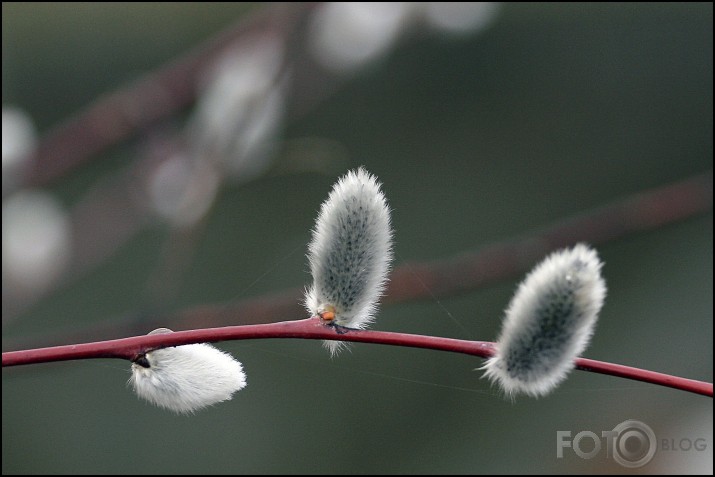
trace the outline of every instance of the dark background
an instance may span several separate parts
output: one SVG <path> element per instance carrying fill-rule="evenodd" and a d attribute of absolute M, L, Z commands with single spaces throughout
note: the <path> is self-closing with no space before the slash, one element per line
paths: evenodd
<path fill-rule="evenodd" d="M 248 183 L 229 182 L 219 194 L 168 309 L 177 310 L 204 303 L 231 302 L 310 283 L 305 253 L 315 215 L 336 177 L 361 164 L 381 179 L 394 216 L 396 263 L 444 258 L 538 230 L 565 217 L 712 169 L 712 4 L 503 4 L 490 27 L 464 38 L 417 32 L 404 38 L 383 59 L 339 81 L 334 94 L 286 122 L 279 152 L 268 172 Z M 526 473 L 629 472 L 601 453 L 591 460 L 581 460 L 567 449 L 565 459 L 555 458 L 557 430 L 607 432 L 626 419 L 637 419 L 652 427 L 659 439 L 706 439 L 706 451 L 662 450 L 640 472 L 712 473 L 712 399 L 657 386 L 576 371 L 547 398 L 506 400 L 475 371 L 482 360 L 440 352 L 358 344 L 332 361 L 316 341 L 264 340 L 220 344 L 245 365 L 249 386 L 230 401 L 190 416 L 176 416 L 138 400 L 127 386 L 129 364 L 103 359 L 3 369 L 2 473 Z M 248 4 L 3 4 L 3 103 L 22 107 L 32 116 L 40 133 L 110 91 L 177 56 L 260 6 Z M 713 233 L 710 213 L 598 246 L 609 291 L 592 343 L 584 356 L 712 382 Z M 147 285 L 169 232 L 158 218 L 97 268 L 41 300 L 3 327 L 4 351 L 18 340 L 147 312 Z M 517 277 L 458 295 L 381 307 L 374 329 L 492 341 L 499 331 L 502 313 L 518 283 Z M 135 137 L 49 185 L 48 189 L 69 209 L 99 179 L 115 173 L 138 153 L 142 139 Z M 308 137 L 332 153 L 319 167 L 293 166 L 295 147 Z"/>

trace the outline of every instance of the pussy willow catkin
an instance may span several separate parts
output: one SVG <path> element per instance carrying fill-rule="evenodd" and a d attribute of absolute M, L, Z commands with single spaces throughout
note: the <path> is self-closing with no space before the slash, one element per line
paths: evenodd
<path fill-rule="evenodd" d="M 371 323 L 386 282 L 392 256 L 392 234 L 390 222 L 390 214 L 385 197 L 376 178 L 362 168 L 349 172 L 335 184 L 326 201 L 322 205 L 313 232 L 308 255 L 313 283 L 307 291 L 305 301 L 307 308 L 312 315 L 319 315 L 328 323 L 350 328 L 363 329 Z M 325 346 L 334 354 L 345 344 L 339 341 L 324 341 Z"/>
<path fill-rule="evenodd" d="M 572 248 L 553 253 L 532 270 L 519 287 L 506 312 L 502 330 L 496 346 L 497 352 L 485 365 L 486 375 L 493 381 L 497 382 L 509 396 L 520 392 L 535 396 L 545 395 L 557 386 L 574 366 L 574 359 L 586 349 L 606 295 L 606 286 L 600 272 L 602 265 L 595 251 L 582 243 Z"/>
<path fill-rule="evenodd" d="M 231 399 L 233 394 L 246 386 L 246 377 L 241 364 L 230 355 L 208 344 L 201 343 L 158 349 L 147 353 L 132 363 L 132 374 L 130 381 L 137 395 L 156 405 L 178 413 L 191 413 L 208 406 Z M 149 334 L 171 333 L 171 329 L 159 328 Z"/>

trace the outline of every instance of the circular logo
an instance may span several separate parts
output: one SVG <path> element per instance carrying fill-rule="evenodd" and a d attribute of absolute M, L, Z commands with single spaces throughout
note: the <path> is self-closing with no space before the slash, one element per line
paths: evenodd
<path fill-rule="evenodd" d="M 613 444 L 613 456 L 614 460 L 624 467 L 635 468 L 645 465 L 652 459 L 655 454 L 657 445 L 656 437 L 653 431 L 648 425 L 636 420 L 626 420 L 616 426 L 613 430 L 616 434 L 615 440 Z"/>

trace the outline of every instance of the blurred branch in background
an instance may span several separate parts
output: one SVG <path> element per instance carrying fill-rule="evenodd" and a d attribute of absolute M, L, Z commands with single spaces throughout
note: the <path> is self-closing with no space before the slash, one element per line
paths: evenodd
<path fill-rule="evenodd" d="M 4 230 L 14 230 L 12 237 L 3 236 L 3 260 L 16 265 L 3 268 L 3 327 L 58 287 L 65 287 L 102 263 L 155 218 L 169 223 L 171 231 L 162 263 L 158 265 L 156 274 L 165 274 L 170 262 L 172 277 L 181 277 L 181 265 L 190 263 L 191 245 L 200 235 L 195 229 L 209 210 L 218 191 L 222 171 L 217 163 L 230 155 L 245 163 L 255 151 L 229 150 L 230 143 L 221 151 L 202 150 L 208 145 L 225 145 L 227 136 L 255 130 L 256 119 L 250 116 L 245 121 L 235 118 L 259 100 L 258 111 L 266 96 L 277 89 L 274 79 L 262 77 L 260 58 L 245 54 L 246 44 L 255 48 L 266 43 L 265 39 L 275 37 L 286 42 L 313 6 L 309 4 L 272 4 L 253 13 L 233 27 L 168 65 L 157 69 L 131 85 L 97 100 L 85 110 L 49 131 L 33 150 L 23 149 L 6 155 L 6 143 L 25 144 L 24 136 L 17 139 L 5 134 L 5 124 L 19 124 L 3 113 L 3 197 L 21 185 L 39 186 L 54 181 L 114 145 L 179 113 L 204 90 L 209 90 L 195 121 L 187 126 L 187 133 L 159 137 L 152 132 L 149 146 L 128 168 L 96 183 L 67 216 L 57 205 L 53 209 L 53 218 L 65 226 L 51 230 L 46 227 L 38 234 L 38 228 L 27 224 L 34 212 L 34 201 L 14 207 L 21 212 L 4 216 Z M 168 300 L 177 282 L 154 278 L 147 291 L 150 301 Z M 210 74 L 218 62 L 226 63 L 227 56 L 240 59 L 243 55 L 243 70 Z M 274 139 L 275 131 L 254 133 L 249 147 Z M 59 256 L 64 257 L 54 270 L 42 273 L 40 265 Z M 225 95 L 227 76 L 232 93 L 217 100 L 210 93 Z M 39 241 L 33 259 L 27 244 Z M 5 181 L 6 169 L 17 179 Z M 6 158 L 21 158 L 20 151 L 25 157 L 11 162 Z M 25 272 L 31 266 L 40 271 Z"/>
<path fill-rule="evenodd" d="M 295 74 L 300 92 L 292 100 L 301 105 L 297 108 L 304 112 L 335 87 L 336 75 L 355 71 L 386 53 L 409 26 L 429 27 L 456 35 L 470 33 L 488 25 L 497 13 L 498 4 L 487 2 L 469 5 L 449 4 L 367 4 L 297 2 L 293 3 L 274 3 L 259 8 L 232 27 L 167 65 L 149 73 L 132 84 L 99 99 L 88 107 L 46 133 L 28 159 L 28 164 L 23 183 L 34 187 L 46 185 L 109 148 L 177 113 L 194 103 L 200 91 L 198 87 L 207 71 L 215 67 L 216 61 L 260 37 L 274 37 L 288 48 L 302 47 L 290 57 L 292 62 L 303 61 L 303 67 Z M 260 78 L 252 77 L 257 87 L 265 87 Z M 314 13 L 306 32 L 306 19 Z M 304 52 L 312 49 L 313 59 Z M 323 67 L 315 70 L 316 61 Z M 238 73 L 252 75 L 252 71 Z M 231 127 L 242 127 L 233 123 Z"/>
<path fill-rule="evenodd" d="M 301 319 L 309 314 L 302 306 L 308 228 L 331 180 L 362 164 L 382 179 L 394 212 L 397 260 L 378 323 L 381 331 L 461 338 L 492 338 L 515 280 L 554 248 L 585 241 L 599 247 L 610 294 L 589 355 L 712 382 L 712 4 L 330 3 L 266 4 L 173 3 L 29 4 L 5 2 L 3 14 L 3 348 L 13 350 L 141 335 L 164 325 L 178 330 Z M 649 424 L 660 438 L 712 440 L 712 402 L 667 389 L 581 373 L 547 400 L 506 402 L 470 371 L 482 361 L 468 355 L 360 344 L 338 361 L 328 361 L 316 342 L 271 339 L 219 345 L 242 359 L 250 373 L 248 389 L 237 402 L 188 419 L 169 419 L 126 393 L 127 362 L 98 360 L 8 370 L 3 387 L 3 473 L 355 473 L 410 473 L 423 474 L 623 472 L 612 459 L 554 458 L 554 429 L 605 431 L 628 417 Z M 658 450 L 647 472 L 713 473 L 708 452 Z M 43 158 L 28 160 L 39 143 Z"/>
<path fill-rule="evenodd" d="M 649 231 L 708 212 L 712 209 L 712 171 L 685 180 L 633 195 L 596 209 L 565 219 L 532 233 L 486 246 L 477 251 L 463 253 L 451 258 L 419 263 L 404 263 L 397 267 L 392 274 L 383 303 L 394 304 L 418 300 L 438 298 L 469 292 L 522 274 L 530 269 L 539 258 L 558 248 L 581 241 L 594 245 L 624 238 L 633 234 Z M 300 317 L 305 313 L 301 304 L 303 289 L 296 287 L 232 304 L 202 305 L 172 314 L 148 317 L 142 314 L 140 321 L 114 318 L 99 322 L 80 331 L 4 341 L 3 346 L 17 349 L 44 346 L 54 344 L 146 333 L 147 329 L 165 326 L 180 329 L 275 322 L 291 316 Z"/>
<path fill-rule="evenodd" d="M 45 297 L 79 279 L 105 261 L 144 228 L 161 221 L 170 227 L 161 258 L 145 291 L 147 302 L 157 306 L 170 302 L 177 292 L 206 218 L 223 183 L 228 179 L 241 184 L 265 174 L 278 152 L 279 138 L 286 120 L 306 113 L 336 90 L 341 81 L 384 56 L 401 37 L 432 30 L 456 36 L 474 32 L 488 25 L 497 13 L 498 4 L 396 4 L 297 3 L 262 6 L 224 32 L 167 65 L 156 69 L 132 84 L 103 97 L 45 134 L 34 147 L 16 132 L 16 162 L 5 161 L 5 129 L 3 135 L 3 197 L 19 187 L 46 186 L 115 145 L 143 132 L 149 142 L 129 167 L 97 182 L 68 214 L 57 204 L 51 206 L 52 219 L 42 229 L 27 223 L 37 212 L 35 200 L 14 208 L 19 212 L 4 218 L 3 229 L 13 229 L 12 247 L 3 246 L 3 260 L 17 265 L 3 269 L 3 327 L 12 322 Z M 195 102 L 197 107 L 182 132 L 157 132 L 157 127 Z M 290 166 L 292 171 L 316 167 L 309 162 Z M 28 244 L 38 242 L 35 252 L 28 252 Z M 54 201 L 43 192 L 42 204 Z M 5 182 L 6 168 L 15 179 Z M 51 271 L 45 265 L 55 263 Z M 34 254 L 31 260 L 22 257 Z"/>
<path fill-rule="evenodd" d="M 281 34 L 285 39 L 313 7 L 310 3 L 288 4 L 284 3 L 265 6 L 241 19 L 237 25 L 211 39 L 184 56 L 148 74 L 134 83 L 99 99 L 86 109 L 55 127 L 41 139 L 35 152 L 29 160 L 30 166 L 26 179 L 27 185 L 40 186 L 53 181 L 117 143 L 129 139 L 132 135 L 176 114 L 194 102 L 199 91 L 197 87 L 202 76 L 217 58 L 247 38 L 263 34 Z"/>

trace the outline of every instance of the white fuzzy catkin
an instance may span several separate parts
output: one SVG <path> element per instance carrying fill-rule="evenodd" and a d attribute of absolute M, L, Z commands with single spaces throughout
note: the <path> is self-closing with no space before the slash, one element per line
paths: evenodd
<path fill-rule="evenodd" d="M 606 287 L 600 273 L 602 265 L 595 251 L 582 243 L 571 249 L 566 249 L 553 253 L 532 270 L 519 287 L 506 312 L 502 330 L 496 346 L 496 353 L 482 369 L 486 369 L 485 375 L 498 383 L 509 397 L 521 392 L 537 397 L 547 394 L 563 380 L 574 366 L 574 361 L 587 347 L 606 294 Z"/>
<path fill-rule="evenodd" d="M 158 406 L 180 413 L 188 414 L 208 406 L 231 399 L 233 394 L 246 386 L 246 377 L 241 364 L 231 356 L 206 343 L 202 343 L 159 349 L 148 352 L 144 355 L 143 359 L 132 364 L 132 376 L 130 380 L 137 395 Z M 148 334 L 172 333 L 170 329 L 160 328 Z"/>
<path fill-rule="evenodd" d="M 332 323 L 346 328 L 363 329 L 373 321 L 378 299 L 384 290 L 392 256 L 392 235 L 389 209 L 377 179 L 362 168 L 349 172 L 335 184 L 328 198 L 322 205 L 313 233 L 308 256 L 314 284 L 306 291 L 305 304 L 311 315 L 319 315 L 328 311 L 335 314 Z M 334 356 L 343 346 L 343 342 L 326 340 L 324 344 Z"/>

